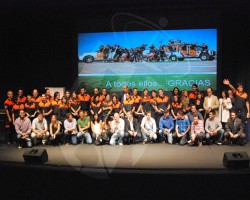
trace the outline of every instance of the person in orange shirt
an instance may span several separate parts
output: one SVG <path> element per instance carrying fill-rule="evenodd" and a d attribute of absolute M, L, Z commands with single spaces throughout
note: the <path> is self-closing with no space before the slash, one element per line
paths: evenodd
<path fill-rule="evenodd" d="M 81 110 L 85 110 L 89 111 L 90 105 L 90 99 L 91 99 L 89 94 L 87 94 L 85 88 L 81 88 L 80 90 L 80 94 L 78 94 L 78 99 L 80 100 Z"/>
<path fill-rule="evenodd" d="M 36 108 L 39 113 L 39 106 L 38 105 L 41 101 L 42 100 L 40 96 L 39 97 L 39 93 L 37 89 L 34 89 L 32 95 L 32 101 L 36 104 Z"/>
<path fill-rule="evenodd" d="M 142 109 L 141 108 L 143 116 L 145 116 L 148 111 L 151 111 L 151 105 L 150 98 L 149 94 L 148 89 L 144 89 L 143 92 L 141 101 Z"/>
<path fill-rule="evenodd" d="M 90 109 L 91 117 L 90 115 L 91 121 L 96 113 L 97 114 L 99 118 L 102 111 L 101 105 L 103 104 L 99 101 L 99 96 L 97 95 L 95 95 L 92 102 L 91 103 Z"/>
<path fill-rule="evenodd" d="M 42 113 L 48 124 L 50 124 L 51 116 L 52 110 L 53 112 L 50 101 L 48 100 L 45 94 L 42 94 L 41 99 L 43 100 L 38 104 L 40 112 Z"/>
<path fill-rule="evenodd" d="M 173 99 L 173 102 L 171 104 L 171 111 L 173 118 L 173 120 L 176 120 L 177 118 L 177 114 L 179 110 L 182 110 L 182 103 L 177 95 L 175 95 Z"/>
<path fill-rule="evenodd" d="M 52 102 L 53 100 L 53 98 L 50 93 L 50 89 L 49 88 L 45 88 L 45 95 L 48 101 Z"/>
<path fill-rule="evenodd" d="M 107 92 L 107 88 L 102 88 L 102 91 L 100 95 L 99 101 L 102 102 L 106 99 Z"/>
<path fill-rule="evenodd" d="M 105 100 L 103 101 L 101 106 L 102 110 L 102 121 L 104 121 L 105 117 L 110 116 L 111 113 L 113 108 L 112 107 L 112 101 L 110 95 L 111 94 L 107 94 Z"/>
<path fill-rule="evenodd" d="M 21 103 L 21 99 L 20 97 L 16 97 L 15 104 L 13 105 L 12 112 L 12 121 L 14 126 L 16 125 L 14 124 L 15 120 L 19 117 L 19 112 L 20 110 L 24 110 L 24 104 Z"/>
<path fill-rule="evenodd" d="M 52 111 L 52 115 L 55 115 L 58 120 L 59 118 L 59 107 L 61 103 L 60 98 L 60 94 L 57 90 L 54 94 L 53 101 L 51 103 Z"/>
<path fill-rule="evenodd" d="M 123 102 L 122 109 L 125 116 L 123 117 L 127 117 L 127 112 L 131 111 L 133 114 L 135 109 L 134 101 L 131 97 L 129 93 L 126 94 L 126 98 Z"/>
<path fill-rule="evenodd" d="M 91 97 L 91 102 L 95 101 L 94 100 L 95 95 L 96 96 L 100 96 L 99 91 L 99 87 L 95 87 L 93 90 L 93 95 Z"/>
<path fill-rule="evenodd" d="M 133 113 L 135 117 L 136 118 L 140 121 L 141 121 L 143 117 L 142 106 L 142 100 L 141 96 L 138 95 L 138 90 L 137 88 L 133 88 L 133 92 L 132 99 L 134 100 L 134 104 L 135 108 L 134 113 Z"/>
<path fill-rule="evenodd" d="M 69 113 L 69 106 L 67 101 L 66 96 L 63 96 L 61 100 L 61 102 L 59 106 L 59 119 L 62 124 L 64 123 L 64 122 L 67 118 L 67 113 Z"/>
<path fill-rule="evenodd" d="M 10 89 L 7 93 L 7 98 L 4 103 L 4 106 L 6 114 L 7 119 L 6 120 L 6 126 L 5 124 L 6 129 L 7 139 L 6 137 L 7 143 L 8 145 L 12 144 L 14 141 L 14 132 L 15 134 L 12 118 L 12 114 L 14 102 L 13 97 L 13 93 Z"/>
<path fill-rule="evenodd" d="M 25 104 L 27 99 L 25 95 L 24 97 L 24 94 L 23 89 L 18 89 L 18 95 L 16 95 L 20 98 L 20 102 L 23 104 Z"/>
<path fill-rule="evenodd" d="M 250 112 L 248 98 L 248 94 L 244 91 L 243 84 L 239 83 L 237 84 L 237 88 L 236 88 L 232 85 L 228 79 L 224 79 L 223 82 L 224 84 L 229 86 L 232 91 L 235 95 L 233 103 L 233 108 L 236 112 L 238 118 L 241 119 L 241 120 L 243 124 L 246 122 L 246 118 L 249 118 L 250 116 Z"/>
<path fill-rule="evenodd" d="M 32 101 L 32 98 L 29 94 L 27 97 L 27 102 L 25 104 L 25 108 L 26 116 L 30 119 L 31 123 L 36 116 L 37 112 L 35 103 Z"/>
<path fill-rule="evenodd" d="M 121 104 L 119 100 L 118 101 L 118 96 L 115 94 L 113 94 L 112 99 L 112 109 L 111 116 L 114 116 L 115 112 L 116 113 L 120 114 L 118 115 L 121 116 L 122 112 Z"/>
<path fill-rule="evenodd" d="M 195 102 L 197 98 L 198 92 L 199 92 L 198 85 L 197 84 L 193 84 L 192 86 L 192 90 L 189 94 L 189 99 L 191 104 L 195 104 Z"/>
<path fill-rule="evenodd" d="M 70 109 L 70 110 L 74 118 L 76 118 L 77 121 L 79 117 L 79 112 L 81 108 L 80 101 L 78 98 L 78 97 L 75 91 L 71 93 L 73 94 L 72 95 L 70 99 L 70 105 L 69 103 Z"/>

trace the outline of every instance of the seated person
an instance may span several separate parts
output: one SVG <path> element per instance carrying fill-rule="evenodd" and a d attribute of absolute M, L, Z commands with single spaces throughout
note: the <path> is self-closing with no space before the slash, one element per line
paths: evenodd
<path fill-rule="evenodd" d="M 156 124 L 155 119 L 151 117 L 151 111 L 147 111 L 146 116 L 142 119 L 141 128 L 142 134 L 144 141 L 143 139 L 143 144 L 145 144 L 145 142 L 150 141 L 156 141 L 157 137 L 156 130 Z"/>
<path fill-rule="evenodd" d="M 128 111 L 127 114 L 127 118 L 125 120 L 125 127 L 124 142 L 125 140 L 127 144 L 130 144 L 132 141 L 132 143 L 136 143 L 135 139 L 141 138 L 140 127 L 140 125 L 138 121 L 134 116 L 133 118 L 133 115 L 131 111 Z"/>
<path fill-rule="evenodd" d="M 185 119 L 183 111 L 182 112 L 181 110 L 177 112 L 177 117 L 175 131 L 176 131 L 173 135 L 173 139 L 181 145 L 183 145 L 182 146 L 186 144 L 188 140 L 190 128 L 190 124 L 189 120 Z"/>
<path fill-rule="evenodd" d="M 45 145 L 48 137 L 49 137 L 48 127 L 46 119 L 44 118 L 42 113 L 39 113 L 37 117 L 37 118 L 34 119 L 32 123 L 32 132 L 31 137 L 34 145 L 38 144 L 37 143 L 37 138 L 42 139 L 42 144 Z"/>
<path fill-rule="evenodd" d="M 15 121 L 15 129 L 17 134 L 17 138 L 18 148 L 22 148 L 23 141 L 24 142 L 26 142 L 27 147 L 31 147 L 32 146 L 30 137 L 31 131 L 31 122 L 29 118 L 27 117 L 25 117 L 25 112 L 24 110 L 20 110 L 19 112 L 19 116 Z"/>
<path fill-rule="evenodd" d="M 217 115 L 216 114 L 215 110 L 211 110 L 209 113 L 209 117 L 206 121 L 205 125 L 206 137 L 206 142 L 209 144 L 211 144 L 211 139 L 213 142 L 214 140 L 216 144 L 220 145 L 222 141 L 223 133 L 224 135 L 224 130 L 222 129 L 222 125 L 219 118 L 215 116 Z"/>
<path fill-rule="evenodd" d="M 65 139 L 66 145 L 67 147 L 70 143 L 70 142 L 74 145 L 78 144 L 77 143 L 77 126 L 76 128 L 77 123 L 75 118 L 73 118 L 73 115 L 71 113 L 67 113 L 66 116 L 66 120 L 64 122 L 64 127 Z"/>
<path fill-rule="evenodd" d="M 242 131 L 244 131 L 244 126 L 241 120 L 237 116 L 236 111 L 231 111 L 230 116 L 230 117 L 227 122 L 225 128 L 226 130 L 224 135 L 225 139 L 224 138 L 223 144 L 229 144 L 234 143 L 238 144 L 242 146 L 242 145 L 246 144 L 246 134 Z"/>
<path fill-rule="evenodd" d="M 79 113 L 80 118 L 79 118 L 77 122 L 79 131 L 77 135 L 77 138 L 82 141 L 80 142 L 83 143 L 83 139 L 85 139 L 87 144 L 91 144 L 92 143 L 92 139 L 90 133 L 89 134 L 90 122 L 90 116 L 89 118 L 88 113 L 85 109 L 84 111 L 80 110 Z M 94 133 L 93 136 L 94 139 L 96 137 Z"/>
<path fill-rule="evenodd" d="M 61 122 L 58 120 L 56 115 L 52 115 L 49 129 L 50 133 L 49 141 L 51 145 L 58 145 L 62 144 L 62 140 L 63 134 L 61 131 Z"/>
<path fill-rule="evenodd" d="M 101 137 L 102 133 L 102 122 L 99 118 L 99 117 L 97 113 L 95 113 L 93 117 L 93 120 L 91 122 L 91 126 L 92 134 L 95 139 L 95 145 L 99 145 L 102 141 Z"/>
<path fill-rule="evenodd" d="M 174 143 L 173 142 L 173 137 L 172 132 L 174 128 L 174 123 L 173 118 L 174 117 L 170 116 L 170 113 L 168 109 L 166 109 L 163 111 L 164 115 L 160 118 L 159 127 L 159 134 L 161 134 L 164 139 L 164 136 L 167 136 L 168 142 L 170 144 Z"/>
<path fill-rule="evenodd" d="M 203 120 L 199 120 L 199 118 L 195 113 L 193 116 L 193 121 L 191 125 L 191 132 L 190 130 L 191 139 L 189 143 L 190 146 L 193 146 L 198 145 L 200 148 L 202 145 L 202 141 L 205 136 L 205 133 Z"/>
<path fill-rule="evenodd" d="M 116 145 L 117 141 L 119 145 L 123 145 L 123 140 L 122 142 L 124 135 L 124 120 L 120 118 L 118 113 L 115 113 L 113 119 L 110 124 L 111 128 L 110 133 L 111 131 L 112 135 L 110 141 L 110 145 Z"/>

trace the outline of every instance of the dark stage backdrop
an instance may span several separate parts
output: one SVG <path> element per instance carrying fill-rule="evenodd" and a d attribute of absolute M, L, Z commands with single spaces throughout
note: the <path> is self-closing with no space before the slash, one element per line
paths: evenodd
<path fill-rule="evenodd" d="M 145 1 L 139 0 L 135 1 L 129 0 L 123 2 L 111 0 L 107 1 L 101 3 L 95 0 L 87 3 L 83 2 L 73 1 L 66 3 L 59 1 L 53 0 L 43 4 L 38 4 L 37 2 L 23 3 L 19 1 L 5 1 L 1 1 L 0 12 L 0 22 L 1 26 L 0 37 L 0 108 L 3 108 L 3 102 L 6 97 L 6 93 L 8 89 L 12 89 L 16 94 L 17 88 L 24 88 L 26 94 L 31 92 L 33 88 L 37 88 L 41 91 L 45 86 L 56 87 L 64 87 L 67 89 L 77 89 L 78 62 L 77 45 L 77 34 L 80 32 L 96 32 L 115 31 L 147 29 L 144 25 L 140 24 L 138 19 L 142 19 L 152 25 L 153 24 L 165 29 L 211 28 L 217 28 L 218 32 L 218 81 L 217 85 L 219 91 L 226 88 L 221 84 L 223 78 L 229 78 L 234 85 L 238 81 L 245 83 L 246 90 L 250 95 L 250 83 L 248 79 L 250 70 L 248 70 L 249 62 L 249 50 L 250 41 L 247 30 L 250 19 L 248 1 L 244 0 L 231 2 L 227 1 L 217 1 L 213 0 L 205 1 L 184 0 L 170 1 Z M 115 20 L 112 24 L 112 20 L 117 15 L 121 16 Z"/>

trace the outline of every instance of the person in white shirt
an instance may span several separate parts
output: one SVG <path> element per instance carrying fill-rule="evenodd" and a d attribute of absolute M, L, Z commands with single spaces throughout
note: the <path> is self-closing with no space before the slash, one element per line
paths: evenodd
<path fill-rule="evenodd" d="M 110 125 L 111 125 L 111 131 L 112 135 L 110 141 L 110 145 L 116 145 L 116 141 L 117 143 L 117 140 L 119 145 L 123 145 L 123 140 L 122 140 L 124 136 L 124 120 L 120 118 L 118 113 L 115 113 L 113 119 L 113 120 Z"/>
<path fill-rule="evenodd" d="M 225 125 L 230 117 L 230 110 L 232 107 L 232 103 L 230 98 L 228 96 L 227 98 L 227 93 L 226 91 L 222 91 L 222 96 L 219 100 L 219 117 L 221 122 L 223 126 L 224 129 L 225 127 Z"/>
<path fill-rule="evenodd" d="M 141 125 L 141 129 L 143 138 L 144 139 L 143 144 L 145 144 L 145 142 L 150 141 L 156 141 L 157 137 L 156 130 L 156 124 L 155 119 L 151 117 L 151 111 L 149 111 L 145 114 L 147 115 L 142 119 Z"/>
<path fill-rule="evenodd" d="M 49 137 L 48 127 L 46 119 L 44 118 L 42 113 L 39 113 L 37 117 L 37 118 L 34 119 L 32 123 L 32 130 L 31 137 L 34 145 L 36 145 L 37 141 L 37 138 L 42 139 L 42 144 L 45 145 L 48 137 Z"/>

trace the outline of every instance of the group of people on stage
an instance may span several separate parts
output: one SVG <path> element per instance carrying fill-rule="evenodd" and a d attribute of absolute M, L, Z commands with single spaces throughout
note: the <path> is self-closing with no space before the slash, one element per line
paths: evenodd
<path fill-rule="evenodd" d="M 220 99 L 214 95 L 212 88 L 207 88 L 206 95 L 200 92 L 196 84 L 192 84 L 192 91 L 183 90 L 181 93 L 177 86 L 172 90 L 172 95 L 167 96 L 162 89 L 149 91 L 145 88 L 139 96 L 137 88 L 130 89 L 127 85 L 123 86 L 123 90 L 119 95 L 115 94 L 109 94 L 106 88 L 102 88 L 101 93 L 98 88 L 94 88 L 92 97 L 89 95 L 84 88 L 80 88 L 80 93 L 66 91 L 62 98 L 60 93 L 56 91 L 52 97 L 49 89 L 45 89 L 45 92 L 39 96 L 38 90 L 34 89 L 32 95 L 24 96 L 24 91 L 20 88 L 15 99 L 12 91 L 7 91 L 7 98 L 4 104 L 7 118 L 6 123 L 8 145 L 16 141 L 19 149 L 25 146 L 30 147 L 39 143 L 52 145 L 73 144 L 85 143 L 89 144 L 94 143 L 98 145 L 102 144 L 119 145 L 135 143 L 157 142 L 170 144 L 177 143 L 181 145 L 189 144 L 191 146 L 201 146 L 204 142 L 208 144 L 214 143 L 219 144 L 235 144 L 244 145 L 246 142 L 246 134 L 245 127 L 246 119 L 250 116 L 249 105 L 246 92 L 244 92 L 242 84 L 238 84 L 237 88 L 233 87 L 228 80 L 224 79 L 223 83 L 229 86 L 227 91 L 222 91 Z"/>

